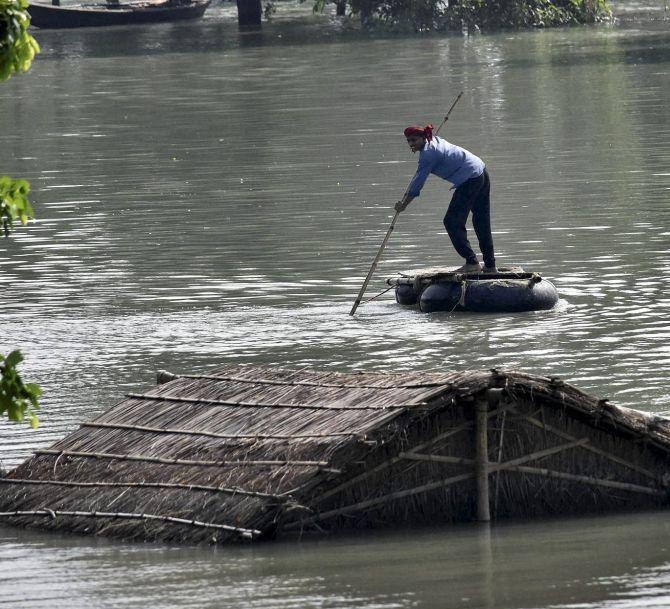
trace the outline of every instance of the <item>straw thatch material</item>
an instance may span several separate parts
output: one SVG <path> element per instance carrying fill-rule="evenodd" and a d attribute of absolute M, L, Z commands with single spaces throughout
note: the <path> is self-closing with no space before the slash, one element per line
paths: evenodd
<path fill-rule="evenodd" d="M 137 539 L 208 543 L 267 538 L 298 532 L 467 520 L 489 510 L 497 518 L 666 506 L 669 498 L 670 420 L 595 400 L 562 381 L 510 371 L 388 374 L 380 373 L 351 374 L 228 366 L 201 376 L 160 375 L 160 385 L 142 394 L 134 394 L 48 449 L 43 450 L 1 479 L 0 514 L 3 523 Z M 475 454 L 475 406 L 484 401 L 485 445 L 488 457 Z M 487 497 L 485 509 L 476 505 L 478 497 Z M 491 490 L 481 494 L 482 477 Z"/>

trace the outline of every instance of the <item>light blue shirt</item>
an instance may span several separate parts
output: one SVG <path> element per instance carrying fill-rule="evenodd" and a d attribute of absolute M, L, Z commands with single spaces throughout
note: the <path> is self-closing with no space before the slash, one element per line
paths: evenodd
<path fill-rule="evenodd" d="M 434 174 L 452 183 L 456 188 L 468 180 L 480 176 L 485 168 L 485 164 L 479 157 L 460 147 L 450 143 L 441 138 L 434 136 L 430 142 L 427 141 L 424 147 L 420 152 L 417 171 L 408 190 L 408 196 L 418 197 L 430 173 Z"/>

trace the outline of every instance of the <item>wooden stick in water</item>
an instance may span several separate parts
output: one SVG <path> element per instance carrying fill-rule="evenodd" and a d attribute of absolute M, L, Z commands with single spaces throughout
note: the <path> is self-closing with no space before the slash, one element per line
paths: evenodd
<path fill-rule="evenodd" d="M 355 302 L 349 314 L 351 316 L 353 316 L 361 302 L 362 298 L 375 270 L 393 230 L 398 217 L 399 217 L 400 212 L 396 211 L 394 216 L 380 247 L 377 253 L 370 269 L 359 292 Z"/>

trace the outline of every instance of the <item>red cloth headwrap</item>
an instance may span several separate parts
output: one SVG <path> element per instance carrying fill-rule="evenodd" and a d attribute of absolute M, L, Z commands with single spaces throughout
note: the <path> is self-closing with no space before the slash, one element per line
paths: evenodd
<path fill-rule="evenodd" d="M 405 128 L 404 133 L 405 137 L 415 136 L 417 135 L 424 138 L 430 142 L 433 136 L 433 124 L 429 124 L 422 128 L 415 125 Z"/>

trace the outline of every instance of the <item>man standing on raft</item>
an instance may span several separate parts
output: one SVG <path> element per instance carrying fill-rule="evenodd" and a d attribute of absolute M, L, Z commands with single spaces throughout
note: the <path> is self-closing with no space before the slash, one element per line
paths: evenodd
<path fill-rule="evenodd" d="M 412 126 L 405 128 L 404 133 L 411 151 L 415 153 L 419 151 L 418 169 L 403 199 L 395 204 L 395 211 L 402 212 L 419 195 L 429 174 L 432 173 L 452 183 L 455 189 L 444 220 L 445 227 L 457 253 L 465 259 L 465 264 L 456 271 L 463 273 L 497 273 L 490 223 L 490 180 L 483 161 L 472 153 L 437 136 L 433 136 L 433 125 L 427 125 L 426 127 Z M 466 222 L 470 211 L 485 265 L 482 269 L 467 237 Z"/>

